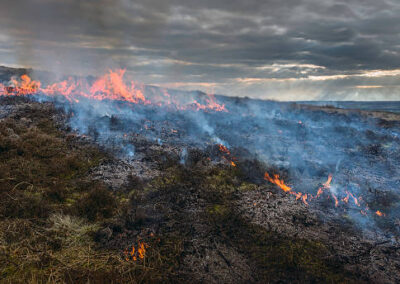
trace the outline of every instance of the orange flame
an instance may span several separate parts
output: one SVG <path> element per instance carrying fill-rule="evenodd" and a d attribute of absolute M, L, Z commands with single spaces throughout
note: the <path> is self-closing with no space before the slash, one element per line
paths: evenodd
<path fill-rule="evenodd" d="M 230 155 L 230 153 L 229 149 L 225 146 L 221 144 L 218 144 L 219 148 L 220 151 L 229 155 Z"/>
<path fill-rule="evenodd" d="M 296 200 L 298 200 L 302 197 L 302 193 L 301 192 L 297 192 L 296 194 L 296 192 L 292 192 L 292 194 L 296 196 Z"/>
<path fill-rule="evenodd" d="M 323 187 L 326 188 L 330 188 L 330 184 L 332 180 L 332 174 L 329 174 L 328 177 L 327 181 L 323 184 Z"/>
<path fill-rule="evenodd" d="M 152 101 L 144 97 L 144 87 L 136 84 L 132 81 L 128 84 L 124 81 L 124 77 L 126 70 L 120 69 L 115 71 L 111 70 L 106 74 L 98 78 L 94 83 L 90 84 L 84 80 L 80 79 L 75 79 L 71 77 L 66 80 L 60 82 L 56 82 L 43 87 L 40 81 L 33 80 L 27 75 L 22 75 L 19 80 L 12 79 L 9 86 L 0 83 L 0 96 L 5 96 L 12 95 L 19 96 L 41 94 L 52 97 L 55 96 L 63 96 L 68 100 L 72 102 L 79 102 L 79 97 L 98 100 L 117 100 L 124 101 L 136 104 L 152 104 L 156 106 L 166 106 L 173 105 L 177 109 L 181 110 L 192 109 L 198 110 L 227 111 L 224 104 L 219 104 L 211 93 L 206 97 L 204 105 L 195 100 L 187 104 L 183 105 L 172 99 L 170 94 L 165 90 L 161 90 L 162 94 L 161 102 L 158 102 L 155 97 Z"/>
<path fill-rule="evenodd" d="M 149 246 L 144 242 L 139 241 L 137 247 L 137 249 L 135 249 L 135 245 L 134 247 L 133 245 L 129 252 L 128 249 L 126 249 L 124 250 L 125 260 L 127 261 L 134 260 L 132 261 L 137 261 L 138 257 L 139 259 L 143 259 L 145 258 L 146 250 Z"/>
<path fill-rule="evenodd" d="M 346 197 L 342 198 L 342 201 L 346 203 L 348 203 L 349 199 L 349 193 L 350 192 L 346 191 L 346 195 L 347 193 Z"/>
<path fill-rule="evenodd" d="M 355 205 L 359 206 L 360 208 L 360 204 L 358 200 L 352 193 L 348 192 L 349 195 L 353 198 Z"/>
<path fill-rule="evenodd" d="M 281 180 L 278 174 L 274 174 L 273 177 L 273 178 L 266 172 L 265 171 L 264 179 L 265 179 L 274 184 L 279 186 L 282 190 L 291 194 L 295 196 L 297 201 L 298 200 L 301 199 L 301 200 L 304 204 L 308 206 L 309 205 L 307 201 L 309 195 L 312 200 L 312 195 L 304 194 L 300 192 L 296 192 L 292 191 L 292 188 L 285 184 L 285 183 L 282 178 Z"/>
<path fill-rule="evenodd" d="M 280 187 L 283 191 L 287 192 L 291 191 L 292 188 L 285 184 L 284 180 L 280 178 L 278 174 L 274 174 L 274 175 L 273 179 L 267 172 L 265 172 L 264 179 L 265 179 L 274 184 L 275 184 Z"/>
<path fill-rule="evenodd" d="M 318 189 L 316 197 L 317 198 L 321 195 L 323 194 L 326 189 L 330 189 L 331 185 L 332 178 L 332 174 L 330 174 L 329 173 L 328 178 L 326 182 L 322 184 L 322 186 Z"/>
<path fill-rule="evenodd" d="M 280 178 L 278 174 L 274 174 L 272 178 L 266 171 L 264 179 L 278 186 L 283 190 L 295 196 L 296 200 L 301 200 L 305 205 L 309 205 L 308 202 L 322 195 L 326 189 L 331 189 L 332 176 L 333 175 L 329 174 L 327 181 L 320 186 L 315 196 L 305 193 L 292 191 L 292 188 L 285 184 L 285 182 Z M 369 210 L 368 205 L 361 196 L 357 198 L 350 192 L 346 190 L 346 196 L 340 199 L 343 202 L 347 204 L 349 201 L 349 199 L 351 196 L 356 206 L 361 207 L 361 202 L 363 205 L 363 209 L 359 210 L 361 214 L 367 216 Z M 330 190 L 330 195 L 334 201 L 335 207 L 339 206 L 339 198 Z M 374 213 L 381 217 L 387 215 L 379 210 Z"/>
<path fill-rule="evenodd" d="M 235 157 L 231 158 L 230 156 L 231 154 L 228 148 L 225 146 L 221 144 L 218 144 L 218 145 L 220 152 L 222 152 L 225 156 L 222 157 L 227 160 L 230 164 L 231 166 L 236 167 L 236 163 L 232 160 L 236 160 L 236 158 Z"/>
<path fill-rule="evenodd" d="M 338 207 L 339 203 L 339 202 L 336 196 L 334 195 L 336 194 L 331 193 L 333 194 L 331 194 L 335 202 L 335 207 Z"/>
<path fill-rule="evenodd" d="M 146 250 L 145 248 L 145 244 L 142 242 L 143 243 L 139 243 L 138 250 L 138 254 L 140 259 L 144 259 Z"/>
<path fill-rule="evenodd" d="M 305 194 L 302 196 L 302 200 L 305 205 L 308 205 L 307 198 L 308 197 L 307 194 Z"/>

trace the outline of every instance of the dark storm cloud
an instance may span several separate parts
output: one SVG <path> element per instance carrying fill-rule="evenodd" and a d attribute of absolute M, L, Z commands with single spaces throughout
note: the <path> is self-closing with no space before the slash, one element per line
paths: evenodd
<path fill-rule="evenodd" d="M 391 82 L 398 80 L 398 73 L 385 73 L 381 76 L 357 76 L 370 71 L 400 69 L 400 3 L 395 0 L 349 0 L 345 1 L 321 0 L 273 0 L 263 1 L 247 0 L 198 1 L 192 0 L 86 0 L 2 0 L 0 4 L 0 60 L 6 64 L 21 65 L 67 73 L 96 73 L 109 68 L 124 67 L 138 80 L 148 83 L 198 88 L 210 85 L 217 91 L 229 94 L 288 99 L 297 98 L 304 92 L 302 99 L 326 97 L 328 92 L 334 98 L 351 98 L 353 92 L 358 97 L 367 90 L 366 97 L 370 98 L 370 91 L 375 88 L 376 98 L 385 99 L 397 94 Z M 379 87 L 365 88 L 366 80 L 379 80 Z"/>

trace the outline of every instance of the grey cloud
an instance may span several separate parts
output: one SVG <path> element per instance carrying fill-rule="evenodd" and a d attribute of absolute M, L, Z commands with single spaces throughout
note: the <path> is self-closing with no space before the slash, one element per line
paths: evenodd
<path fill-rule="evenodd" d="M 306 78 L 310 76 L 324 76 L 330 74 L 356 74 L 367 70 L 400 68 L 400 40 L 398 27 L 400 23 L 400 5 L 395 1 L 352 0 L 344 1 L 322 0 L 251 0 L 247 1 L 231 0 L 214 1 L 176 0 L 85 0 L 3 0 L 0 4 L 0 60 L 5 63 L 70 73 L 95 73 L 108 68 L 120 67 L 125 68 L 139 80 L 149 83 L 161 84 L 179 82 L 204 82 L 217 83 L 219 91 L 227 94 L 271 97 L 264 94 L 275 94 L 282 91 L 295 92 L 297 87 L 305 91 L 312 90 L 316 97 L 325 96 L 328 91 L 334 97 L 353 90 L 360 82 L 356 80 L 345 83 L 339 80 L 327 82 L 302 82 L 289 85 L 276 83 L 247 85 L 239 85 L 237 78 Z M 383 87 L 375 92 L 381 92 L 383 100 L 395 90 L 383 79 Z M 273 64 L 292 63 L 292 67 L 276 70 L 256 68 Z M 311 64 L 324 67 L 315 69 L 299 68 L 300 64 Z M 386 83 L 390 91 L 385 90 Z"/>

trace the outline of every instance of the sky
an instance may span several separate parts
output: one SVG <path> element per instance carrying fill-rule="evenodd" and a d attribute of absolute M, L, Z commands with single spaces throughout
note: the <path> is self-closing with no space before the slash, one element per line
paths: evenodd
<path fill-rule="evenodd" d="M 348 0 L 344 1 L 320 0 L 117 0 L 0 0 L 0 65 L 19 66 L 54 72 L 58 74 L 100 75 L 110 69 L 125 68 L 129 76 L 136 81 L 171 88 L 202 91 L 235 96 L 282 100 L 400 100 L 400 0 Z"/>

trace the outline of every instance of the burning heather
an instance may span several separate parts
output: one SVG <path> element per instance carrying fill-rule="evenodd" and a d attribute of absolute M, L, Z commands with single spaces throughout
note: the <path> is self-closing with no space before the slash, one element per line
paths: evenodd
<path fill-rule="evenodd" d="M 266 171 L 264 178 L 270 182 L 277 185 L 280 188 L 284 191 L 287 192 L 291 192 L 292 188 L 287 185 L 286 185 L 282 179 L 281 180 L 278 174 L 274 174 L 274 178 L 271 178 L 269 174 Z"/>
<path fill-rule="evenodd" d="M 0 148 L 4 156 L 3 169 L 11 169 L 16 158 L 33 162 L 27 175 L 20 179 L 11 172 L 2 173 L 1 180 L 9 189 L 4 196 L 13 205 L 7 205 L 1 214 L 8 216 L 7 206 L 25 218 L 22 197 L 40 187 L 49 205 L 43 213 L 38 202 L 36 215 L 60 240 L 63 247 L 70 235 L 85 239 L 86 254 L 96 258 L 96 263 L 111 273 L 123 273 L 132 278 L 122 280 L 143 279 L 150 282 L 165 279 L 180 280 L 194 277 L 198 282 L 228 279 L 234 283 L 238 277 L 245 282 L 277 281 L 283 277 L 275 271 L 291 269 L 278 263 L 292 262 L 299 274 L 287 281 L 357 281 L 360 274 L 368 272 L 362 280 L 375 282 L 380 276 L 392 283 L 389 274 L 397 271 L 399 226 L 400 126 L 398 121 L 383 119 L 380 114 L 257 100 L 233 98 L 196 92 L 185 92 L 144 85 L 128 80 L 124 70 L 115 70 L 97 78 L 71 77 L 59 82 L 42 82 L 27 75 L 13 76 L 0 84 L 2 128 L 3 141 Z M 59 167 L 70 169 L 73 173 L 50 169 L 42 176 L 37 172 L 62 162 L 54 160 L 57 156 L 68 164 Z M 85 259 L 63 272 L 78 281 L 80 276 L 74 274 Z M 369 257 L 387 258 L 386 269 L 381 261 L 371 260 L 381 268 L 371 271 Z M 302 258 L 317 257 L 324 272 Z M 202 265 L 214 268 L 213 261 L 223 268 L 210 271 Z M 336 260 L 333 264 L 324 260 L 326 255 Z M 113 251 L 112 258 L 106 259 L 105 251 Z M 89 280 L 92 272 L 81 272 Z M 366 256 L 356 261 L 358 253 Z M 92 245 L 99 251 L 90 251 Z M 230 267 L 236 272 L 230 276 Z M 36 198 L 29 194 L 30 202 Z"/>
<path fill-rule="evenodd" d="M 389 284 L 400 283 L 400 41 L 399 33 L 400 5 L 398 0 L 338 1 L 299 0 L 262 1 L 104 0 L 91 1 L 69 0 L 1 0 L 0 8 L 0 283 L 368 283 Z"/>
<path fill-rule="evenodd" d="M 12 79 L 6 86 L 0 83 L 0 95 L 5 96 L 14 96 L 43 95 L 49 98 L 63 97 L 70 102 L 79 103 L 80 100 L 85 99 L 103 101 L 105 100 L 125 102 L 135 104 L 161 106 L 169 106 L 178 110 L 188 110 L 186 109 L 200 110 L 226 111 L 225 106 L 217 103 L 214 95 L 207 95 L 204 103 L 200 103 L 195 99 L 190 100 L 185 102 L 181 102 L 169 94 L 167 90 L 162 90 L 156 95 L 146 98 L 144 94 L 144 90 L 143 86 L 137 85 L 132 81 L 127 84 L 124 80 L 125 70 L 118 70 L 114 71 L 110 70 L 109 73 L 97 79 L 91 83 L 83 79 L 75 79 L 71 77 L 63 81 L 50 84 L 45 86 L 39 81 L 32 80 L 28 75 L 24 74 L 19 79 Z"/>
<path fill-rule="evenodd" d="M 146 243 L 139 241 L 137 247 L 133 246 L 129 249 L 124 250 L 125 260 L 128 261 L 135 261 L 140 260 L 144 261 L 146 252 L 146 248 L 148 248 L 148 246 Z"/>
<path fill-rule="evenodd" d="M 349 217 L 360 225 L 360 230 L 376 227 L 373 216 L 399 218 L 397 189 L 398 185 L 396 177 L 399 173 L 399 154 L 400 139 L 397 127 L 381 127 L 378 120 L 372 120 L 355 113 L 332 115 L 326 112 L 293 105 L 247 100 L 237 100 L 221 97 L 220 103 L 215 96 L 198 93 L 187 93 L 147 86 L 124 80 L 125 70 L 111 71 L 97 79 L 75 78 L 71 77 L 66 80 L 46 85 L 24 74 L 0 85 L 0 96 L 31 97 L 36 100 L 52 102 L 61 107 L 69 114 L 69 125 L 84 137 L 90 137 L 104 146 L 116 150 L 121 158 L 135 159 L 135 135 L 140 134 L 160 145 L 166 143 L 179 146 L 205 148 L 215 144 L 220 153 L 221 162 L 237 167 L 241 158 L 255 157 L 265 164 L 287 172 L 286 176 L 293 182 L 290 186 L 277 174 L 264 173 L 264 180 L 275 185 L 283 191 L 306 204 L 319 200 L 331 200 L 332 210 L 339 207 L 338 212 L 348 211 Z M 237 158 L 232 155 L 231 150 L 247 149 L 246 156 Z M 327 181 L 315 186 L 324 176 L 328 176 Z M 384 209 L 379 200 L 386 199 Z M 394 227 L 393 233 L 399 229 Z"/>

